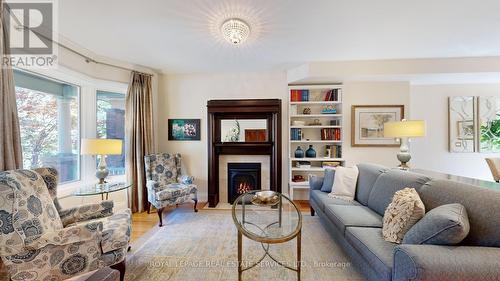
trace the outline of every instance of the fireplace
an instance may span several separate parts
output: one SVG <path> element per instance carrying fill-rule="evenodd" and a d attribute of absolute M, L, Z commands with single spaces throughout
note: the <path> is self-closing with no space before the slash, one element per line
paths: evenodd
<path fill-rule="evenodd" d="M 260 189 L 261 187 L 261 163 L 228 163 L 228 201 L 231 205 L 235 201 L 238 196 L 246 192 L 253 190 Z"/>

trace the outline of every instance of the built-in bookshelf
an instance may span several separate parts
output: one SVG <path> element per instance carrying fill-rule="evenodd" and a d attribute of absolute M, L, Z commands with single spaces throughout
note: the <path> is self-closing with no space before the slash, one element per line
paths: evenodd
<path fill-rule="evenodd" d="M 337 165 L 344 165 L 344 157 L 342 149 L 343 142 L 342 101 L 342 85 L 294 85 L 288 87 L 289 121 L 289 153 L 288 157 L 289 169 L 289 197 L 293 199 L 294 190 L 301 189 L 309 189 L 309 184 L 308 180 L 310 175 L 323 175 L 325 167 L 333 167 Z M 306 157 L 306 152 L 311 145 L 316 152 L 316 157 Z M 304 158 L 297 158 L 295 152 L 300 145 L 304 153 Z M 304 180 L 297 180 L 300 175 Z"/>

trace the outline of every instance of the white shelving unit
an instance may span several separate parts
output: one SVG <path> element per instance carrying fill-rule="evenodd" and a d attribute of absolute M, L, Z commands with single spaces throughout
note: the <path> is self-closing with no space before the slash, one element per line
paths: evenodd
<path fill-rule="evenodd" d="M 305 190 L 309 189 L 308 175 L 322 175 L 325 169 L 322 165 L 323 162 L 338 162 L 343 166 L 345 162 L 342 153 L 343 138 L 342 115 L 342 85 L 297 85 L 289 86 L 288 90 L 289 122 L 288 126 L 289 134 L 289 154 L 288 158 L 289 170 L 289 197 L 293 199 L 294 190 Z M 295 158 L 295 152 L 299 145 L 304 152 L 304 157 L 311 144 L 316 152 L 316 158 Z M 302 91 L 308 89 L 309 96 L 309 100 L 292 100 L 292 92 Z M 333 139 L 322 137 L 322 130 L 340 131 L 340 138 Z M 337 155 L 333 155 L 326 157 L 326 146 L 337 146 L 336 150 L 341 152 Z M 325 101 L 325 98 L 329 90 L 335 90 L 338 99 Z M 321 113 L 325 107 L 334 107 L 337 113 Z M 298 182 L 294 182 L 293 179 L 295 175 L 302 175 L 306 181 Z M 309 162 L 310 166 L 305 166 L 301 167 L 296 164 L 303 161 Z M 293 134 L 294 130 L 301 130 L 301 139 L 296 139 L 297 133 Z M 293 121 L 303 121 L 306 125 L 296 125 Z M 304 108 L 310 108 L 310 114 L 304 114 Z M 321 125 L 308 125 L 316 121 L 320 121 Z M 331 120 L 338 120 L 336 124 L 331 124 Z"/>

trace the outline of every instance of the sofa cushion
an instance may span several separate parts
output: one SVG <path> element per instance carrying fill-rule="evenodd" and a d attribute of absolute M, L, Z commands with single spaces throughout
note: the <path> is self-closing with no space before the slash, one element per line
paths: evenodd
<path fill-rule="evenodd" d="M 357 181 L 359 172 L 357 166 L 350 167 L 346 167 L 338 166 L 336 169 L 334 181 L 334 185 L 332 188 L 332 192 L 328 195 L 333 198 L 337 198 L 349 201 L 353 201 L 355 196 L 356 186 Z"/>
<path fill-rule="evenodd" d="M 422 185 L 431 180 L 427 176 L 397 169 L 389 170 L 378 177 L 371 191 L 368 202 L 368 207 L 377 212 L 378 214 L 383 215 L 387 207 L 392 200 L 392 198 L 395 192 L 406 187 L 415 188 L 418 192 Z"/>
<path fill-rule="evenodd" d="M 379 228 L 382 227 L 382 217 L 365 206 L 334 205 L 330 204 L 330 205 L 325 206 L 325 214 L 342 233 L 346 232 L 345 231 L 346 227 L 356 226 L 363 227 L 375 227 Z"/>
<path fill-rule="evenodd" d="M 348 227 L 345 235 L 346 239 L 350 244 L 380 276 L 384 280 L 391 280 L 393 261 L 393 251 L 397 244 L 391 243 L 384 240 L 382 236 L 382 232 L 381 228 L 353 227 Z M 381 278 L 373 278 L 375 281 Z"/>
<path fill-rule="evenodd" d="M 418 194 L 413 188 L 405 188 L 394 193 L 393 199 L 387 208 L 384 215 L 382 232 L 385 240 L 390 242 L 399 243 L 402 241 L 404 236 L 412 226 L 416 224 L 425 214 L 425 207 Z"/>
<path fill-rule="evenodd" d="M 383 166 L 372 164 L 359 164 L 357 165 L 359 173 L 356 190 L 355 200 L 366 206 L 373 186 L 378 177 L 388 169 Z"/>
<path fill-rule="evenodd" d="M 410 244 L 422 244 L 445 245 L 454 245 L 459 243 L 466 237 L 469 232 L 469 222 L 466 211 L 464 206 L 460 204 L 448 204 L 437 207 L 430 211 L 416 224 L 404 235 L 403 243 Z"/>
<path fill-rule="evenodd" d="M 335 171 L 335 169 L 330 168 L 326 168 L 328 169 L 325 169 L 324 178 L 322 186 L 320 190 L 323 192 L 325 192 L 329 193 L 332 191 L 332 187 L 334 183 Z"/>
<path fill-rule="evenodd" d="M 329 197 L 328 194 L 319 190 L 310 190 L 310 198 L 320 207 L 319 211 L 324 212 L 325 208 L 325 206 L 330 204 L 343 205 L 360 205 L 358 202 L 354 201 L 351 202 L 339 199 Z"/>
<path fill-rule="evenodd" d="M 462 183 L 445 180 L 433 180 L 424 185 L 419 192 L 421 198 L 429 211 L 441 205 L 456 203 L 462 204 L 466 208 L 470 226 L 470 231 L 468 235 L 461 244 L 473 246 L 500 247 L 500 215 L 500 192 L 498 191 Z"/>

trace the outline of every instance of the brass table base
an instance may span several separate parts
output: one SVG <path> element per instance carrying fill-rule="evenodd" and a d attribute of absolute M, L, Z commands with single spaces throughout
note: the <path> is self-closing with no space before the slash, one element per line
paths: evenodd
<path fill-rule="evenodd" d="M 297 280 L 300 281 L 301 279 L 301 229 L 295 237 L 297 240 L 297 253 L 296 268 L 291 267 L 286 265 L 279 261 L 275 258 L 269 253 L 269 248 L 271 243 L 265 243 L 261 242 L 262 247 L 264 251 L 263 256 L 257 261 L 251 265 L 247 267 L 243 267 L 243 262 L 242 258 L 243 254 L 242 244 L 243 236 L 242 232 L 238 230 L 238 280 L 241 281 L 242 279 L 242 273 L 247 270 L 254 268 L 256 266 L 267 256 L 279 265 L 289 270 L 295 271 L 297 274 Z M 289 241 L 294 238 L 289 238 L 282 241 L 276 241 L 271 244 L 276 244 L 283 243 Z"/>

